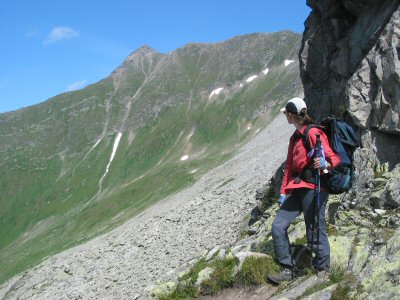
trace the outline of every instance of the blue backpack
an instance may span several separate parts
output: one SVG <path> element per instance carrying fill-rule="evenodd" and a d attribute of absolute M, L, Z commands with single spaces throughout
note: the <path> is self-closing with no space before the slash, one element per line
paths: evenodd
<path fill-rule="evenodd" d="M 354 175 L 353 154 L 356 149 L 361 146 L 359 139 L 356 137 L 354 129 L 350 125 L 343 121 L 341 121 L 334 117 L 326 118 L 319 124 L 312 124 L 308 125 L 302 137 L 305 147 L 309 152 L 311 148 L 309 141 L 308 133 L 310 129 L 316 127 L 324 131 L 328 138 L 331 149 L 340 157 L 340 164 L 336 167 L 331 169 L 327 174 L 321 175 L 321 184 L 329 193 L 336 194 L 340 194 L 348 191 L 351 187 L 354 180 Z"/>

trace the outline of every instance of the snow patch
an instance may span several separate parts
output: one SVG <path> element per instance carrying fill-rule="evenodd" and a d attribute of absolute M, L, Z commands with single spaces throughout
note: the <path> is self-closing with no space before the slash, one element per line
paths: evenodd
<path fill-rule="evenodd" d="M 221 88 L 218 88 L 212 91 L 209 97 L 210 100 L 213 95 L 217 95 L 223 90 L 222 86 Z"/>
<path fill-rule="evenodd" d="M 247 129 L 250 130 L 251 128 L 251 126 L 248 126 Z"/>
<path fill-rule="evenodd" d="M 187 138 L 187 140 L 191 140 L 189 139 L 193 136 L 195 129 L 194 127 L 189 134 Z"/>
<path fill-rule="evenodd" d="M 96 148 L 97 145 L 101 142 L 102 138 L 100 138 L 94 145 L 94 147 L 93 145 L 89 152 Z"/>
<path fill-rule="evenodd" d="M 269 68 L 266 68 L 263 72 L 264 75 L 268 74 L 269 70 Z"/>
<path fill-rule="evenodd" d="M 294 60 L 285 60 L 284 63 L 285 68 L 286 67 L 290 64 L 294 62 Z"/>
<path fill-rule="evenodd" d="M 254 75 L 250 77 L 245 81 L 248 83 L 252 81 L 258 77 L 257 75 Z"/>
<path fill-rule="evenodd" d="M 189 157 L 188 155 L 185 155 L 181 157 L 180 160 L 183 161 L 187 160 Z"/>
<path fill-rule="evenodd" d="M 195 169 L 191 171 L 190 174 L 193 174 L 197 172 L 197 169 Z"/>
<path fill-rule="evenodd" d="M 239 87 L 243 87 L 243 83 L 240 83 Z"/>
<path fill-rule="evenodd" d="M 103 176 L 103 177 L 108 173 L 109 169 L 110 166 L 115 156 L 115 154 L 119 145 L 120 139 L 121 141 L 122 134 L 120 131 L 117 135 L 117 136 L 114 143 L 112 153 L 108 164 L 106 168 L 106 170 Z"/>

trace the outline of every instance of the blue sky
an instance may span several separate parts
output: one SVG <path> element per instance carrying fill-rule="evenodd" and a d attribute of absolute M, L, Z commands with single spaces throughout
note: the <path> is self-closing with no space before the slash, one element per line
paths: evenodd
<path fill-rule="evenodd" d="M 301 33 L 304 29 L 304 22 L 310 11 L 304 0 L 153 0 L 34 0 L 0 0 L 0 96 L 0 113 L 17 109 L 42 102 L 65 91 L 78 89 L 107 77 L 129 54 L 145 44 L 162 53 L 168 53 L 190 42 L 203 42 L 210 43 L 222 41 L 238 35 L 259 32 L 273 32 L 286 29 Z"/>

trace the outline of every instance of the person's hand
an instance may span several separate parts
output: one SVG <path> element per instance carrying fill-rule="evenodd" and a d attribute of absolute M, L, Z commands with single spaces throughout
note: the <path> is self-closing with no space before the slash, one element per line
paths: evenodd
<path fill-rule="evenodd" d="M 284 194 L 280 194 L 278 201 L 280 207 L 282 205 L 286 199 L 286 195 Z"/>
<path fill-rule="evenodd" d="M 322 157 L 316 157 L 315 159 L 314 157 L 313 164 L 313 168 L 316 169 L 327 169 L 329 165 L 329 163 Z"/>

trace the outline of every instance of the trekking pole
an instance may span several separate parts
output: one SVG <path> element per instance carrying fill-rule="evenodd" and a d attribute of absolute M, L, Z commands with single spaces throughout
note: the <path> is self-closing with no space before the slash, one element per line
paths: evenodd
<path fill-rule="evenodd" d="M 312 243 L 314 243 L 314 233 L 315 231 L 317 235 L 316 240 L 316 263 L 317 268 L 316 269 L 318 274 L 319 245 L 320 221 L 319 209 L 320 207 L 320 171 L 318 167 L 315 172 L 316 183 L 316 188 L 314 194 L 314 207 L 313 220 L 312 239 Z M 324 156 L 322 150 L 321 142 L 319 133 L 316 135 L 317 139 L 316 143 L 314 147 L 314 157 L 319 158 Z"/>

